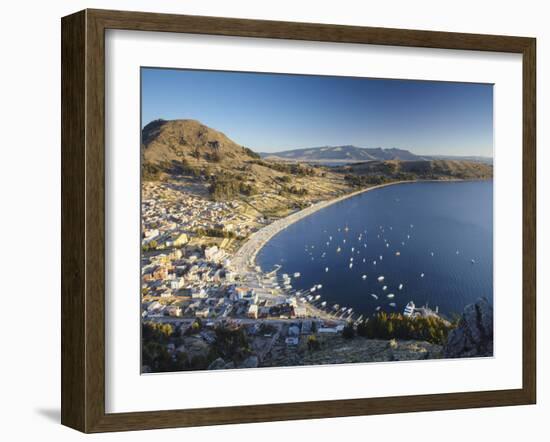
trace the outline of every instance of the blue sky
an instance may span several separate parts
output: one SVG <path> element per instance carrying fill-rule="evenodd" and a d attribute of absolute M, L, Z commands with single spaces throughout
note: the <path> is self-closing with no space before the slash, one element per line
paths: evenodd
<path fill-rule="evenodd" d="M 244 73 L 147 68 L 142 68 L 142 126 L 155 119 L 195 119 L 225 134 L 236 142 L 257 151 L 271 152 L 299 148 L 351 144 L 362 147 L 404 148 L 418 154 L 475 155 L 492 156 L 493 138 L 493 85 L 442 82 L 297 75 Z"/>

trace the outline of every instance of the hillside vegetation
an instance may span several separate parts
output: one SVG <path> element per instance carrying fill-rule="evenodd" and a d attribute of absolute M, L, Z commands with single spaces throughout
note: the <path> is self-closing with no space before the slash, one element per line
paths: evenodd
<path fill-rule="evenodd" d="M 400 180 L 427 179 L 487 179 L 492 177 L 492 165 L 468 161 L 446 160 L 425 160 L 405 150 L 393 149 L 366 149 L 349 146 L 292 151 L 295 157 L 307 155 L 336 154 L 366 158 L 405 158 L 362 161 L 345 166 L 333 167 L 263 158 L 248 147 L 240 145 L 222 133 L 195 120 L 155 120 L 145 126 L 142 132 L 142 179 L 148 181 L 186 179 L 190 192 L 196 192 L 216 200 L 244 199 L 259 212 L 283 217 L 289 211 L 319 200 L 332 198 L 360 187 Z"/>

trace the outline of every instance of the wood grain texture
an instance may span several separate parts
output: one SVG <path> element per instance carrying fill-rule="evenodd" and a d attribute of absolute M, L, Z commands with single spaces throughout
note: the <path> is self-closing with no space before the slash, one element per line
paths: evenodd
<path fill-rule="evenodd" d="M 62 423 L 85 432 L 113 431 L 332 417 L 527 404 L 534 404 L 536 396 L 535 320 L 536 244 L 535 70 L 535 39 L 523 37 L 499 36 L 266 21 L 116 11 L 86 10 L 62 19 L 62 357 Z M 492 391 L 263 405 L 111 414 L 105 414 L 105 123 L 105 60 L 104 35 L 106 29 L 121 29 L 315 41 L 521 53 L 523 57 L 523 359 L 523 387 L 515 390 Z"/>
<path fill-rule="evenodd" d="M 62 34 L 62 121 L 61 134 L 62 146 L 61 169 L 61 189 L 62 193 L 61 206 L 62 257 L 61 274 L 62 285 L 61 308 L 62 331 L 61 336 L 62 362 L 61 366 L 62 382 L 62 396 L 61 419 L 63 424 L 80 429 L 85 427 L 85 355 L 86 351 L 85 342 L 85 264 L 86 256 L 84 243 L 85 221 L 85 196 L 84 191 L 85 161 L 84 157 L 85 145 L 85 55 L 83 48 L 85 37 L 85 12 L 80 12 L 63 19 Z"/>

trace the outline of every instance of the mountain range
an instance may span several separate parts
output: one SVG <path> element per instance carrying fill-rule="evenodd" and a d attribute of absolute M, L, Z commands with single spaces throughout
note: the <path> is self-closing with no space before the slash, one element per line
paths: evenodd
<path fill-rule="evenodd" d="M 259 153 L 263 158 L 276 160 L 302 162 L 332 164 L 334 165 L 368 161 L 380 161 L 397 160 L 401 161 L 438 160 L 457 160 L 479 162 L 488 164 L 492 164 L 492 158 L 479 156 L 422 155 L 418 155 L 413 153 L 408 150 L 395 148 L 367 148 L 350 145 L 343 145 L 339 146 L 328 146 L 296 149 L 270 153 Z"/>

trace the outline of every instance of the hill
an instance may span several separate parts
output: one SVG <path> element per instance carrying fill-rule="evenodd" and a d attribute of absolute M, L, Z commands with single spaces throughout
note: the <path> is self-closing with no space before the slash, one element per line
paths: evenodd
<path fill-rule="evenodd" d="M 423 157 L 414 154 L 407 150 L 394 148 L 366 148 L 349 145 L 343 145 L 341 146 L 329 146 L 290 150 L 273 153 L 263 153 L 261 157 L 272 159 L 290 161 L 320 163 L 335 163 L 333 164 L 377 160 L 401 160 L 406 161 L 423 159 Z"/>
<path fill-rule="evenodd" d="M 351 190 L 343 175 L 318 167 L 265 160 L 250 149 L 236 143 L 224 134 L 195 120 L 155 120 L 146 125 L 142 131 L 142 177 L 143 181 L 173 180 L 180 181 L 185 180 L 185 187 L 187 191 L 220 200 L 244 200 L 256 209 L 267 215 L 284 215 L 298 207 L 302 207 L 314 201 L 331 198 Z"/>
<path fill-rule="evenodd" d="M 376 184 L 380 182 L 397 179 L 402 180 L 425 179 L 490 179 L 493 175 L 493 166 L 489 164 L 480 163 L 469 161 L 447 160 L 428 160 L 406 161 L 390 160 L 392 161 L 372 161 L 344 166 L 335 168 L 335 171 L 347 174 L 348 181 L 357 181 L 363 184 Z"/>

